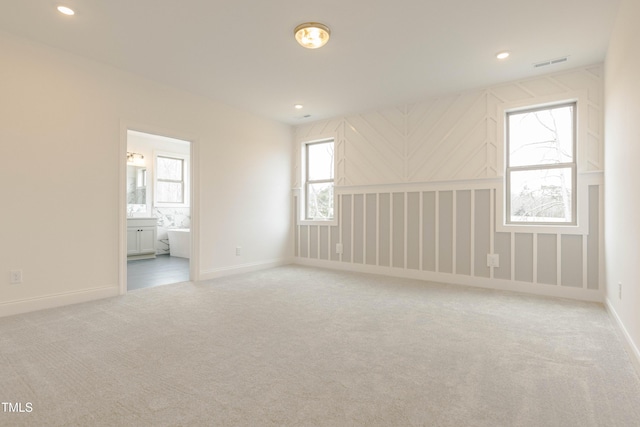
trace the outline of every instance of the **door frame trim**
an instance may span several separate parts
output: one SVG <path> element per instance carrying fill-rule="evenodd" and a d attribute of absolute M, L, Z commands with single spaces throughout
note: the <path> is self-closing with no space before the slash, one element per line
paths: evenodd
<path fill-rule="evenodd" d="M 118 163 L 119 173 L 118 188 L 119 200 L 117 213 L 118 217 L 119 242 L 118 249 L 118 263 L 119 269 L 118 273 L 119 295 L 127 294 L 127 250 L 126 231 L 127 225 L 126 176 L 127 131 L 130 130 L 182 140 L 190 143 L 190 196 L 191 236 L 191 254 L 189 272 L 189 280 L 195 282 L 199 280 L 200 265 L 199 240 L 199 231 L 200 227 L 199 216 L 199 147 L 198 138 L 185 132 L 176 131 L 157 126 L 120 120 L 120 138 Z"/>

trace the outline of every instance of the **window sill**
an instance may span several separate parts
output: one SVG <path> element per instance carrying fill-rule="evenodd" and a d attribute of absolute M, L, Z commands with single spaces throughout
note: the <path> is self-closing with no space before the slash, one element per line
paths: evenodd
<path fill-rule="evenodd" d="M 560 234 L 583 235 L 588 235 L 588 229 L 579 225 L 559 225 L 537 224 L 533 223 L 525 224 L 502 224 L 498 223 L 496 227 L 497 232 L 533 233 L 538 234 Z"/>
<path fill-rule="evenodd" d="M 306 225 L 327 226 L 337 226 L 338 224 L 337 220 L 335 217 L 334 219 L 328 220 L 301 220 L 303 219 L 298 220 L 298 225 Z"/>

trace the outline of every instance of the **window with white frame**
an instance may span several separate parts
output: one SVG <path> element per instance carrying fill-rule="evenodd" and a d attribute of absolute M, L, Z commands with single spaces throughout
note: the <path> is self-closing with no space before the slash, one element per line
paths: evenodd
<path fill-rule="evenodd" d="M 304 144 L 305 175 L 304 179 L 305 207 L 305 220 L 332 220 L 334 216 L 334 139 L 319 141 L 311 142 Z"/>
<path fill-rule="evenodd" d="M 576 190 L 577 186 L 576 159 L 576 124 L 577 104 L 573 102 L 537 108 L 506 112 L 506 155 L 505 188 L 506 224 L 569 225 L 576 225 Z"/>
<path fill-rule="evenodd" d="M 155 174 L 155 205 L 163 207 L 181 207 L 188 206 L 188 198 L 189 194 L 188 185 L 188 156 L 177 154 L 168 154 L 162 153 L 155 156 L 156 163 Z"/>

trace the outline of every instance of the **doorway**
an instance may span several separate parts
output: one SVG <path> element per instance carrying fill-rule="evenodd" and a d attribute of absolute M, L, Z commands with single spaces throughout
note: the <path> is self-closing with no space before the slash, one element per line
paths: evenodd
<path fill-rule="evenodd" d="M 126 231 L 125 248 L 123 256 L 126 274 L 121 277 L 127 285 L 121 287 L 121 293 L 133 290 L 192 280 L 193 236 L 194 225 L 192 200 L 193 186 L 192 142 L 145 132 L 126 129 L 126 172 L 125 176 L 126 212 L 124 227 Z"/>

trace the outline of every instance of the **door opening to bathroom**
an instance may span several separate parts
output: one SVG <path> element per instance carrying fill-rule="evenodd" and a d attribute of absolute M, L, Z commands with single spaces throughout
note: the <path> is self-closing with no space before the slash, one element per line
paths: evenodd
<path fill-rule="evenodd" d="M 131 290 L 155 286 L 190 281 L 190 274 L 192 217 L 191 212 L 191 142 L 127 129 L 126 182 L 126 275 L 127 290 Z"/>

